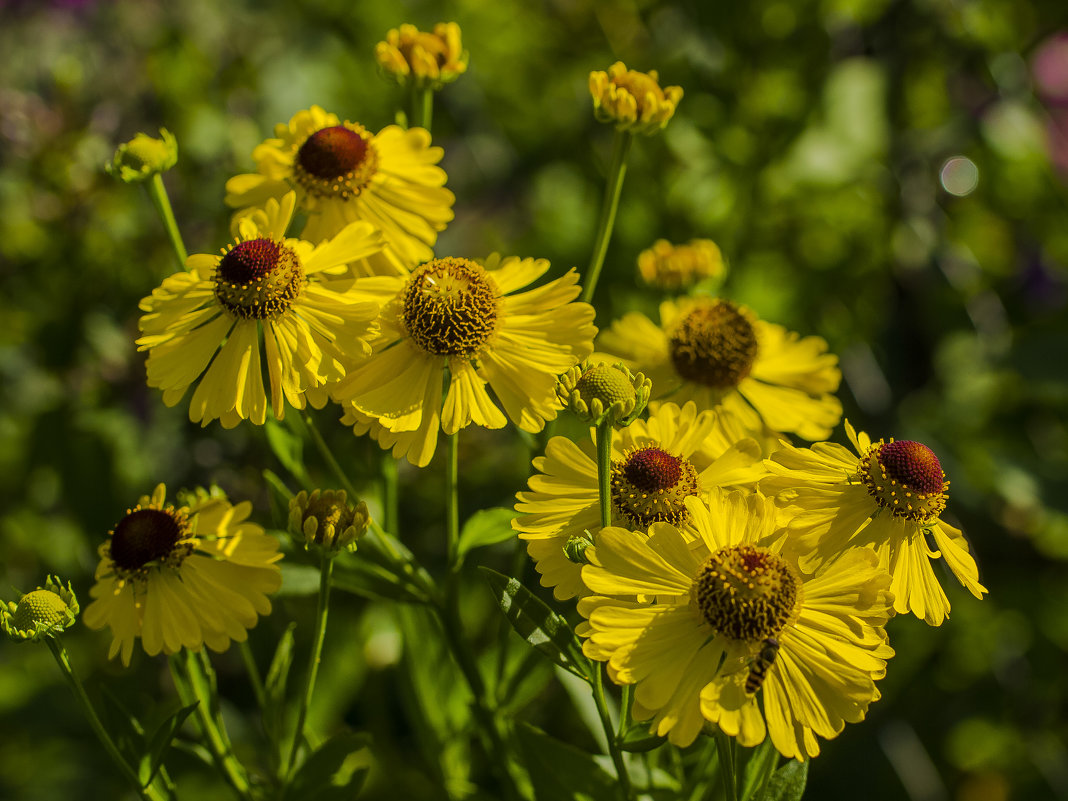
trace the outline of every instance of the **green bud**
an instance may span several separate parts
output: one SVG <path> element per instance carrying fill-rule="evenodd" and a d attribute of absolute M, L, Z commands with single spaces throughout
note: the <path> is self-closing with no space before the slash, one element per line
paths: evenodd
<path fill-rule="evenodd" d="M 589 564 L 589 561 L 585 554 L 586 550 L 593 544 L 587 536 L 573 536 L 569 538 L 563 548 L 564 553 L 567 559 L 572 562 L 578 564 Z"/>
<path fill-rule="evenodd" d="M 561 402 L 581 419 L 592 425 L 598 425 L 606 419 L 615 427 L 625 427 L 635 420 L 645 409 L 651 392 L 651 382 L 641 373 L 634 375 L 622 362 L 611 365 L 607 363 L 591 364 L 587 361 L 570 369 L 558 379 L 556 393 Z"/>
<path fill-rule="evenodd" d="M 365 533 L 371 519 L 365 502 L 360 501 L 354 506 L 348 503 L 346 492 L 342 490 L 324 490 L 316 489 L 310 494 L 302 490 L 291 500 L 288 524 L 290 533 L 307 548 L 311 545 L 316 545 L 333 554 L 343 549 L 356 551 L 356 541 Z"/>
<path fill-rule="evenodd" d="M 106 171 L 115 178 L 127 183 L 143 181 L 174 166 L 177 160 L 177 145 L 174 136 L 165 129 L 160 129 L 160 140 L 140 132 L 130 141 L 118 146 L 111 162 L 105 165 Z"/>
<path fill-rule="evenodd" d="M 48 576 L 44 586 L 23 595 L 18 602 L 9 602 L 0 606 L 0 628 L 16 641 L 38 641 L 44 637 L 58 633 L 73 625 L 80 610 L 76 596 L 69 583 L 64 587 L 57 576 Z"/>

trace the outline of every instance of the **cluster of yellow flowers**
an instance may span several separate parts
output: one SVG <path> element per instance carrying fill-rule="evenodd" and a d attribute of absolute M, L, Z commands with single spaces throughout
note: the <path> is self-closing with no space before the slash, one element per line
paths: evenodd
<path fill-rule="evenodd" d="M 391 125 L 376 131 L 315 106 L 298 112 L 253 151 L 256 172 L 234 176 L 225 185 L 234 236 L 218 255 L 197 253 L 141 302 L 139 349 L 147 352 L 147 380 L 172 407 L 192 388 L 189 419 L 228 427 L 334 402 L 344 423 L 417 466 L 430 464 L 439 438 L 471 425 L 539 432 L 566 405 L 614 424 L 608 481 L 609 525 L 604 520 L 595 443 L 551 437 L 516 505 L 513 526 L 557 600 L 577 599 L 586 656 L 605 662 L 614 682 L 635 686 L 633 715 L 683 747 L 712 725 L 749 747 L 769 737 L 783 756 L 804 758 L 865 714 L 892 654 L 884 625 L 896 611 L 940 625 L 951 608 L 932 567 L 939 558 L 976 598 L 985 592 L 964 534 L 942 519 L 949 486 L 935 453 L 918 441 L 873 440 L 844 423 L 853 451 L 825 441 L 842 420 L 839 362 L 821 337 L 799 335 L 724 297 L 696 292 L 662 302 L 658 322 L 631 311 L 598 334 L 574 271 L 530 289 L 551 267 L 543 258 L 491 255 L 483 259 L 434 255 L 437 236 L 453 218 L 454 201 L 429 130 Z M 280 586 L 277 543 L 247 519 L 251 507 L 204 494 L 172 507 L 160 487 L 123 518 L 104 545 L 85 623 L 113 630 L 112 653 L 128 663 L 137 636 L 149 654 L 229 645 L 271 609 L 267 595 Z M 619 64 L 589 77 L 595 114 L 627 132 L 654 134 L 672 119 L 683 91 Z M 375 51 L 382 69 L 420 88 L 440 88 L 467 68 L 457 26 L 450 23 L 427 33 L 401 25 Z M 722 255 L 708 239 L 675 248 L 661 239 L 638 260 L 646 282 L 672 291 L 724 275 Z M 293 525 L 305 541 L 349 548 L 368 521 L 366 507 L 346 510 L 344 494 L 304 495 L 292 510 Z M 617 364 L 627 375 L 613 384 L 606 365 Z M 648 400 L 648 419 L 631 420 Z M 117 168 L 142 170 L 127 157 Z"/>

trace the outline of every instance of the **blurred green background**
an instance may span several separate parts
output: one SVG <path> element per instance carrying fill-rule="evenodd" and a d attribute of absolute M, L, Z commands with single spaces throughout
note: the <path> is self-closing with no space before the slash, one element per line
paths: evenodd
<path fill-rule="evenodd" d="M 456 20 L 470 54 L 470 71 L 438 96 L 433 126 L 456 201 L 456 219 L 439 240 L 438 255 L 482 256 L 492 250 L 551 259 L 555 274 L 588 263 L 612 133 L 592 119 L 586 76 L 618 59 L 686 89 L 677 115 L 662 135 L 634 142 L 616 232 L 595 301 L 601 326 L 633 307 L 654 313 L 656 298 L 636 286 L 636 256 L 655 239 L 713 238 L 731 262 L 727 291 L 769 320 L 824 337 L 841 357 L 846 416 L 873 435 L 917 439 L 934 447 L 951 481 L 949 516 L 969 534 L 990 596 L 979 603 L 942 575 L 955 607 L 940 630 L 900 618 L 889 627 L 897 653 L 866 723 L 849 727 L 812 765 L 808 798 L 934 801 L 1068 798 L 1067 714 L 1068 581 L 1068 8 L 1062 0 L 755 0 L 751 3 L 557 0 L 371 3 L 334 0 L 283 2 L 0 0 L 0 598 L 34 588 L 51 571 L 70 579 L 86 604 L 98 545 L 128 507 L 160 480 L 177 487 L 218 482 L 236 499 L 252 498 L 261 523 L 281 527 L 260 475 L 265 466 L 285 476 L 259 430 L 192 427 L 183 404 L 169 410 L 144 383 L 144 357 L 135 350 L 137 302 L 175 268 L 168 243 L 142 188 L 115 183 L 101 171 L 117 143 L 165 125 L 179 139 L 180 163 L 165 179 L 190 252 L 214 252 L 228 241 L 224 180 L 252 168 L 251 149 L 294 112 L 315 103 L 376 130 L 393 120 L 402 92 L 376 75 L 372 48 L 391 26 Z M 346 725 L 374 733 L 376 765 L 367 798 L 440 798 L 465 792 L 465 741 L 448 737 L 464 707 L 441 655 L 403 649 L 403 636 L 428 625 L 419 613 L 344 595 L 332 626 L 313 724 L 322 732 Z M 45 647 L 0 642 L 0 798 L 79 800 L 129 795 L 82 720 Z M 529 474 L 528 451 L 511 432 L 472 432 L 461 440 L 463 508 L 509 506 Z M 107 637 L 79 626 L 66 640 L 93 693 L 106 686 L 137 710 L 170 693 L 165 663 L 140 656 L 129 671 L 105 660 Z M 421 471 L 401 467 L 404 537 L 433 567 L 442 560 L 440 463 Z M 514 701 L 514 714 L 585 748 L 596 745 L 546 667 Z M 251 637 L 264 664 L 288 618 L 309 622 L 315 607 L 295 581 Z M 256 744 L 240 662 L 233 651 L 215 660 L 240 739 Z M 319 423 L 355 475 L 369 478 L 372 446 L 354 439 L 327 408 Z M 174 770 L 187 797 L 226 798 L 215 777 L 178 758 Z M 476 574 L 471 574 L 467 611 L 492 638 L 496 614 Z M 513 547 L 503 543 L 482 558 L 507 571 Z"/>

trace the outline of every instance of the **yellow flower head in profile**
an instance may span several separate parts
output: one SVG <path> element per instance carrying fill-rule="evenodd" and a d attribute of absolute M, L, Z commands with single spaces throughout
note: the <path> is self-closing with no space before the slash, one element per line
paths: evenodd
<path fill-rule="evenodd" d="M 705 239 L 693 239 L 688 244 L 674 245 L 663 239 L 655 241 L 652 247 L 641 252 L 638 258 L 638 267 L 640 275 L 645 284 L 662 289 L 675 291 L 684 289 L 701 282 L 721 284 L 726 275 L 726 267 L 720 249 L 713 241 Z"/>
<path fill-rule="evenodd" d="M 644 532 L 655 522 L 668 522 L 681 527 L 690 518 L 685 499 L 704 496 L 715 487 L 753 485 L 763 474 L 760 447 L 730 412 L 698 411 L 692 401 L 681 408 L 672 403 L 663 403 L 644 421 L 636 421 L 613 436 L 610 478 L 613 525 Z M 581 580 L 580 565 L 571 561 L 562 550 L 571 538 L 590 538 L 597 543 L 601 525 L 597 464 L 593 439 L 580 445 L 565 437 L 553 437 L 546 446 L 545 455 L 532 461 L 537 473 L 528 480 L 530 491 L 517 493 L 516 511 L 521 515 L 511 522 L 536 564 L 543 586 L 552 587 L 559 600 L 589 594 Z"/>
<path fill-rule="evenodd" d="M 267 139 L 252 152 L 258 172 L 235 176 L 226 183 L 226 203 L 235 208 L 261 206 L 270 198 L 278 200 L 289 191 L 297 191 L 298 207 L 308 215 L 301 237 L 314 243 L 331 238 L 353 221 L 366 221 L 382 232 L 387 244 L 384 253 L 388 260 L 374 263 L 378 274 L 400 274 L 400 264 L 409 268 L 432 257 L 437 235 L 453 217 L 454 194 L 444 187 L 447 174 L 437 165 L 443 155 L 441 147 L 430 147 L 430 133 L 424 129 L 389 126 L 374 135 L 360 124 L 342 120 L 318 106 L 296 113 L 288 124 L 277 124 L 274 138 Z"/>
<path fill-rule="evenodd" d="M 260 615 L 270 614 L 271 604 L 266 596 L 281 587 L 278 542 L 258 525 L 247 521 L 252 505 L 247 501 L 234 506 L 222 495 L 203 492 L 191 495 L 188 505 L 177 507 L 165 503 L 165 487 L 161 484 L 125 515 L 99 549 L 100 560 L 90 594 L 95 599 L 86 609 L 82 620 L 92 629 L 110 628 L 113 637 L 108 658 L 120 655 L 124 665 L 129 665 L 135 641 L 139 636 L 147 655 L 172 654 L 184 647 L 198 652 L 204 645 L 219 653 L 227 649 L 231 641 L 244 641 Z"/>
<path fill-rule="evenodd" d="M 343 376 L 356 357 L 371 353 L 367 338 L 373 333 L 378 306 L 352 294 L 353 279 L 335 277 L 347 264 L 382 250 L 382 239 L 368 223 L 349 223 L 336 237 L 317 246 L 284 236 L 295 206 L 292 191 L 279 202 L 270 199 L 263 210 L 239 218 L 236 239 L 221 255 L 195 254 L 186 261 L 187 270 L 170 276 L 141 305 L 139 349 L 149 351 L 146 366 L 149 386 L 161 388 L 165 405 L 175 406 L 194 382 L 200 381 L 190 402 L 189 418 L 204 425 L 217 418 L 227 429 L 246 419 L 260 425 L 265 422 L 267 407 L 262 364 L 265 360 L 274 416 L 282 420 L 286 403 L 302 410 L 308 398 L 318 409 L 328 400 L 324 387 Z"/>
<path fill-rule="evenodd" d="M 774 504 L 759 495 L 715 491 L 707 504 L 696 498 L 686 500 L 697 542 L 692 543 L 670 522 L 651 525 L 648 538 L 622 528 L 605 528 L 586 555 L 591 563 L 582 569 L 584 582 L 596 595 L 579 600 L 578 609 L 589 621 L 579 629 L 587 656 L 607 662 L 608 675 L 618 684 L 635 684 L 634 718 L 651 720 L 651 731 L 684 748 L 710 723 L 748 748 L 762 742 L 767 733 L 782 756 L 801 759 L 819 754 L 818 737 L 833 739 L 848 723 L 862 720 L 870 703 L 880 697 L 873 681 L 885 675 L 885 660 L 893 655 L 884 630 L 893 600 L 874 551 L 859 549 L 811 576 L 800 572 L 775 524 Z"/>
<path fill-rule="evenodd" d="M 958 580 L 978 599 L 988 590 L 979 582 L 978 568 L 962 532 L 939 518 L 946 505 L 949 483 L 934 452 L 921 442 L 884 440 L 873 443 L 867 434 L 857 431 L 846 421 L 846 431 L 856 453 L 834 443 L 816 443 L 811 449 L 786 445 L 765 462 L 772 476 L 762 481 L 760 486 L 791 514 L 789 529 L 796 534 L 799 546 L 810 551 L 800 559 L 804 569 L 814 569 L 858 547 L 875 549 L 883 567 L 891 573 L 896 612 L 913 614 L 934 626 L 941 625 L 950 611 L 950 604 L 933 569 L 932 561 L 941 557 Z"/>
<path fill-rule="evenodd" d="M 453 81 L 466 71 L 469 54 L 462 48 L 460 26 L 454 22 L 436 24 L 431 32 L 424 32 L 410 24 L 402 24 L 399 28 L 388 31 L 385 41 L 379 42 L 375 49 L 375 57 L 380 66 L 402 84 L 411 83 L 420 88 L 429 87 L 436 90 Z"/>
<path fill-rule="evenodd" d="M 561 408 L 555 392 L 557 376 L 590 354 L 595 330 L 591 305 L 574 301 L 580 292 L 576 270 L 533 290 L 517 292 L 549 271 L 547 260 L 493 255 L 483 265 L 464 258 L 442 258 L 423 264 L 408 276 L 361 278 L 355 291 L 365 299 L 382 304 L 381 329 L 371 358 L 349 373 L 334 389 L 334 397 L 346 410 L 344 422 L 353 424 L 356 434 L 371 433 L 381 446 L 419 466 L 428 465 L 434 453 L 439 429 L 450 435 L 471 424 L 500 429 L 510 419 L 523 431 L 538 432 Z M 487 390 L 491 388 L 503 410 L 499 409 Z M 443 406 L 443 380 L 448 377 Z"/>
<path fill-rule="evenodd" d="M 699 297 L 661 303 L 659 326 L 637 311 L 628 313 L 600 335 L 597 346 L 611 358 L 622 358 L 630 369 L 641 370 L 653 383 L 653 400 L 668 399 L 680 404 L 693 400 L 700 410 L 723 406 L 738 415 L 746 427 L 757 432 L 765 426 L 775 431 L 794 433 L 811 440 L 825 439 L 841 418 L 842 406 L 834 394 L 841 380 L 837 357 L 827 352 L 827 341 L 816 336 L 803 337 L 780 326 L 759 320 L 749 309 L 722 298 Z"/>
<path fill-rule="evenodd" d="M 628 70 L 622 62 L 616 62 L 606 71 L 594 71 L 590 73 L 589 86 L 596 118 L 603 122 L 613 122 L 618 129 L 649 135 L 654 134 L 665 127 L 672 117 L 683 94 L 682 87 L 672 86 L 661 88 L 657 71 L 653 70 L 646 73 Z"/>

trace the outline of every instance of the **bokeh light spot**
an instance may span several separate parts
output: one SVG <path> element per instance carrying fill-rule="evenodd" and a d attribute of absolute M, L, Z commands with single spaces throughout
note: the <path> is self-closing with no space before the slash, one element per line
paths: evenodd
<path fill-rule="evenodd" d="M 947 193 L 960 197 L 966 196 L 973 192 L 979 183 L 979 171 L 977 165 L 969 158 L 962 156 L 956 156 L 947 160 L 943 165 L 940 172 L 940 182 L 943 188 Z"/>

